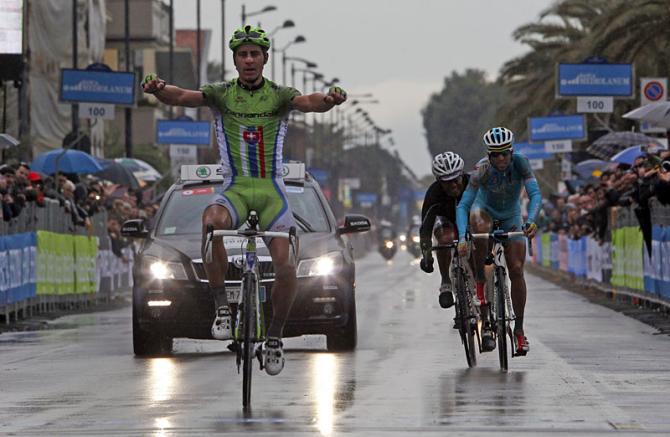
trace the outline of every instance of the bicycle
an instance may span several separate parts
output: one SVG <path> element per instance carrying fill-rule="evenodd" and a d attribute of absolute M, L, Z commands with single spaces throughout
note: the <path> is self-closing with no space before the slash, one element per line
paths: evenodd
<path fill-rule="evenodd" d="M 458 240 L 454 240 L 452 243 L 437 245 L 432 247 L 432 251 L 443 250 L 452 250 L 452 255 L 449 269 L 452 286 L 456 298 L 454 322 L 458 329 L 465 351 L 467 363 L 470 368 L 475 367 L 477 363 L 476 350 L 481 353 L 481 341 L 478 326 L 479 328 L 480 315 L 478 307 L 474 305 L 470 288 L 470 280 L 465 267 L 462 263 L 457 251 Z M 475 347 L 475 336 L 477 343 L 477 349 Z"/>
<path fill-rule="evenodd" d="M 261 346 L 266 339 L 266 328 L 261 304 L 263 300 L 260 291 L 259 280 L 260 276 L 257 255 L 256 239 L 260 237 L 281 238 L 288 238 L 295 251 L 295 243 L 296 229 L 292 226 L 288 232 L 258 231 L 259 218 L 255 210 L 251 210 L 247 220 L 249 225 L 247 229 L 241 230 L 214 230 L 210 224 L 207 229 L 208 236 L 205 249 L 205 262 L 212 262 L 212 242 L 215 237 L 238 236 L 245 238 L 241 244 L 243 248 L 242 267 L 243 272 L 235 310 L 235 322 L 233 332 L 233 343 L 229 349 L 236 351 L 236 359 L 238 375 L 242 366 L 243 379 L 242 402 L 244 411 L 251 407 L 251 389 L 253 360 L 258 359 L 262 371 L 263 365 Z"/>
<path fill-rule="evenodd" d="M 504 242 L 513 237 L 525 236 L 525 232 L 517 231 L 508 232 L 500 229 L 500 221 L 494 221 L 493 225 L 494 229 L 491 233 L 480 233 L 470 234 L 471 239 L 487 239 L 494 244 L 485 261 L 485 265 L 494 265 L 493 283 L 491 287 L 487 287 L 487 299 L 490 303 L 489 308 L 489 319 L 492 323 L 493 333 L 497 343 L 500 367 L 502 371 L 508 371 L 507 336 L 511 339 L 512 351 L 511 357 L 518 357 L 516 340 L 511 325 L 515 319 L 510 292 L 507 282 L 507 267 L 504 252 Z M 532 256 L 532 243 L 529 239 L 529 254 Z"/>

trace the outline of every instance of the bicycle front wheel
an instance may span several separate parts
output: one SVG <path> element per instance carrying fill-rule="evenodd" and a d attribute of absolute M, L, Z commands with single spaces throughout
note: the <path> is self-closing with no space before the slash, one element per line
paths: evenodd
<path fill-rule="evenodd" d="M 475 367 L 477 363 L 475 341 L 476 323 L 472 324 L 474 319 L 471 309 L 469 293 L 465 285 L 466 283 L 463 277 L 463 271 L 457 273 L 455 280 L 455 285 L 457 298 L 456 307 L 457 316 L 459 324 L 459 331 L 465 352 L 467 364 L 470 368 Z"/>
<path fill-rule="evenodd" d="M 243 334 L 242 356 L 243 362 L 243 396 L 242 401 L 244 410 L 250 409 L 251 404 L 251 389 L 253 362 L 255 358 L 254 349 L 254 334 L 255 326 L 253 300 L 255 281 L 250 275 L 244 277 L 242 286 L 243 298 L 242 308 Z"/>
<path fill-rule="evenodd" d="M 505 290 L 506 286 L 505 279 L 506 281 L 504 268 L 498 267 L 495 272 L 495 281 L 496 331 L 500 369 L 506 372 L 508 368 L 507 337 L 506 299 L 506 295 Z"/>

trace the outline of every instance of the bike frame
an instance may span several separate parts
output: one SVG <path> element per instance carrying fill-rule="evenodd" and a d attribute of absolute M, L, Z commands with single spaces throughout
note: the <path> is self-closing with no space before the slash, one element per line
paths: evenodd
<path fill-rule="evenodd" d="M 265 340 L 265 329 L 259 293 L 259 272 L 257 254 L 257 238 L 267 237 L 274 238 L 287 238 L 294 246 L 295 228 L 288 233 L 284 232 L 257 231 L 258 217 L 255 211 L 251 211 L 248 220 L 250 227 L 244 230 L 210 230 L 205 249 L 205 262 L 211 263 L 213 259 L 212 252 L 212 241 L 216 238 L 222 238 L 226 236 L 239 236 L 245 238 L 243 254 L 243 272 L 237 304 L 237 311 L 233 336 L 233 340 L 236 347 L 236 361 L 239 373 L 241 364 L 243 368 L 243 409 L 250 409 L 251 382 L 251 365 L 254 358 L 258 358 L 261 363 L 257 345 Z M 253 332 L 247 327 L 253 322 Z M 249 288 L 249 280 L 253 286 Z"/>
<path fill-rule="evenodd" d="M 515 320 L 515 316 L 511 299 L 509 279 L 503 242 L 508 240 L 513 237 L 525 236 L 525 232 L 508 232 L 498 229 L 496 229 L 490 233 L 481 233 L 471 234 L 471 238 L 476 239 L 486 239 L 494 243 L 487 259 L 487 264 L 493 264 L 494 268 L 493 295 L 490 296 L 489 303 L 491 307 L 490 313 L 493 315 L 496 326 L 495 332 L 498 338 L 502 335 L 508 335 L 512 343 L 512 357 L 517 356 L 516 349 L 515 339 L 511 329 L 511 322 Z M 507 351 L 499 349 L 500 362 L 502 370 L 507 371 Z M 503 311 L 500 311 L 499 293 L 502 293 L 504 301 L 503 307 Z M 505 341 L 499 342 L 499 348 L 506 345 Z"/>
<path fill-rule="evenodd" d="M 461 319 L 461 327 L 459 327 L 462 342 L 465 348 L 467 362 L 469 367 L 476 367 L 476 357 L 474 339 L 476 336 L 477 348 L 481 354 L 481 344 L 479 332 L 479 324 L 480 316 L 479 309 L 473 305 L 470 290 L 469 282 L 472 278 L 467 269 L 467 264 L 464 264 L 457 251 L 458 240 L 451 241 L 451 243 L 433 246 L 431 250 L 450 250 L 451 254 L 451 261 L 449 265 L 449 276 L 457 301 L 455 306 L 456 318 L 463 317 L 463 314 L 458 314 L 460 307 L 460 311 L 465 310 L 468 319 L 465 323 L 470 327 L 463 330 L 464 325 Z M 463 286 L 459 287 L 459 278 L 463 279 Z M 463 302 L 461 295 L 465 296 Z"/>

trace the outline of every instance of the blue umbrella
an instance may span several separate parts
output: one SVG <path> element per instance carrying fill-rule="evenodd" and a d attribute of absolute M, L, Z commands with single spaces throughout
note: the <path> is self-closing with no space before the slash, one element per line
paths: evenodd
<path fill-rule="evenodd" d="M 640 145 L 636 145 L 625 149 L 618 153 L 614 155 L 611 159 L 612 162 L 622 163 L 624 164 L 633 165 L 635 159 L 645 154 Z"/>
<path fill-rule="evenodd" d="M 71 149 L 56 149 L 37 156 L 31 163 L 31 169 L 46 174 L 54 174 L 56 171 L 66 173 L 75 173 L 79 174 L 86 173 L 93 173 L 102 170 L 102 168 L 96 159 L 92 156 L 82 151 Z"/>
<path fill-rule="evenodd" d="M 580 162 L 573 167 L 573 173 L 577 174 L 580 179 L 588 179 L 593 176 L 595 171 L 602 171 L 607 168 L 607 166 L 611 164 L 606 161 L 601 160 L 597 159 L 587 159 L 587 160 Z"/>

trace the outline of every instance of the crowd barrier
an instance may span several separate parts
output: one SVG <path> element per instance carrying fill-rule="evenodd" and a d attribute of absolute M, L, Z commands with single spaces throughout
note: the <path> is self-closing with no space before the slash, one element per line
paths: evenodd
<path fill-rule="evenodd" d="M 5 323 L 39 312 L 52 311 L 57 308 L 85 307 L 93 303 L 109 301 L 115 292 L 132 287 L 132 266 L 133 252 L 130 247 L 123 250 L 130 261 L 125 263 L 111 252 L 111 241 L 107 232 L 107 215 L 105 211 L 92 216 L 93 231 L 90 236 L 84 227 L 74 226 L 70 216 L 56 200 L 46 199 L 45 207 L 39 207 L 33 203 L 28 204 L 17 218 L 0 224 L 0 316 L 4 316 Z"/>
<path fill-rule="evenodd" d="M 634 208 L 612 208 L 605 241 L 598 241 L 591 237 L 582 237 L 578 239 L 570 239 L 565 233 L 541 233 L 536 236 L 534 242 L 535 247 L 532 262 L 545 267 L 566 272 L 576 277 L 610 285 L 616 289 L 629 290 L 670 303 L 670 206 L 663 206 L 653 198 L 650 204 L 652 222 L 652 234 L 651 255 L 647 249 Z"/>

